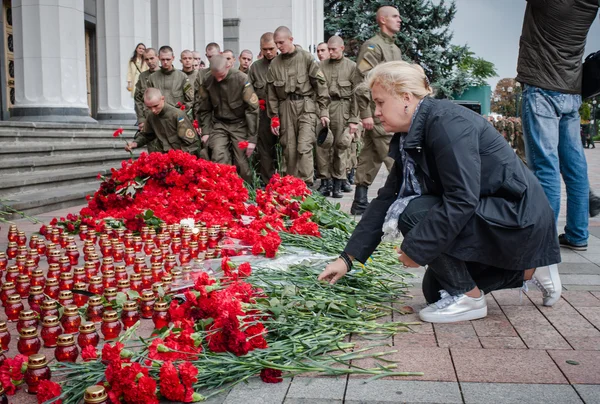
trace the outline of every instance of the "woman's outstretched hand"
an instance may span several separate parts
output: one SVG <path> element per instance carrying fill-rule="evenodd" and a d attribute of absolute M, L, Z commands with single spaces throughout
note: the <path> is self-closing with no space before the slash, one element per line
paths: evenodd
<path fill-rule="evenodd" d="M 337 260 L 327 265 L 324 271 L 319 275 L 318 280 L 321 281 L 326 281 L 333 286 L 336 282 L 340 279 L 349 271 L 345 262 L 342 258 L 338 258 Z"/>

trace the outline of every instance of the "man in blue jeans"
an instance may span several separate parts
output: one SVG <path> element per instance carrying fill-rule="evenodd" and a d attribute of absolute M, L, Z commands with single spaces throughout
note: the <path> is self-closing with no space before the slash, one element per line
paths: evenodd
<path fill-rule="evenodd" d="M 564 234 L 558 235 L 561 246 L 581 251 L 586 250 L 588 237 L 589 187 L 586 161 L 580 137 L 580 117 L 578 111 L 581 104 L 582 60 L 587 34 L 598 12 L 599 0 L 527 0 L 527 4 L 521 37 L 516 79 L 523 84 L 522 119 L 528 165 L 534 172 L 542 186 L 558 221 L 561 196 L 561 173 L 566 186 L 567 198 L 567 222 Z"/>

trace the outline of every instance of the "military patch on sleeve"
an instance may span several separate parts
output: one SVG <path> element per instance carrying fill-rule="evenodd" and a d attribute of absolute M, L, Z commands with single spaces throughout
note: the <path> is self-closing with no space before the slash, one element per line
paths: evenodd
<path fill-rule="evenodd" d="M 185 133 L 185 136 L 190 139 L 193 139 L 195 136 L 194 131 L 193 133 L 192 129 L 187 129 Z"/>
<path fill-rule="evenodd" d="M 244 86 L 244 88 L 246 88 L 250 86 L 251 85 L 250 82 L 246 82 Z"/>
<path fill-rule="evenodd" d="M 375 45 L 368 45 L 367 48 L 369 50 L 373 50 L 375 49 Z"/>
<path fill-rule="evenodd" d="M 178 119 L 178 123 L 180 123 L 184 121 L 184 117 L 179 117 Z"/>
<path fill-rule="evenodd" d="M 188 81 L 184 86 L 184 92 L 186 92 L 192 88 L 191 84 Z"/>
<path fill-rule="evenodd" d="M 258 102 L 258 98 L 256 94 L 257 93 L 253 93 L 249 101 L 252 104 L 257 104 Z"/>
<path fill-rule="evenodd" d="M 316 76 L 317 78 L 322 80 L 326 80 L 324 74 L 323 75 L 322 71 L 319 70 Z"/>
<path fill-rule="evenodd" d="M 364 60 L 361 60 L 358 66 L 358 68 L 361 73 L 369 70 L 373 68 L 373 67 L 367 60 L 363 59 Z"/>

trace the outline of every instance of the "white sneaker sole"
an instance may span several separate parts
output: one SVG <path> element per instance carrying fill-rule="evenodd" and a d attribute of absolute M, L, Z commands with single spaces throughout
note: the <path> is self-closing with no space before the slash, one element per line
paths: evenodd
<path fill-rule="evenodd" d="M 451 323 L 465 321 L 475 320 L 483 318 L 487 316 L 487 306 L 477 309 L 470 310 L 467 312 L 454 315 L 438 315 L 434 313 L 430 313 L 426 312 L 425 313 L 419 312 L 419 316 L 421 320 L 426 322 L 433 323 Z"/>

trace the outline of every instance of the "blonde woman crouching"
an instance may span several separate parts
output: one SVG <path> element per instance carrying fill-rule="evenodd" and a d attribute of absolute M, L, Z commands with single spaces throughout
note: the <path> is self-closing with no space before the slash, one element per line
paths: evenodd
<path fill-rule="evenodd" d="M 508 144 L 486 119 L 468 109 L 446 100 L 434 99 L 427 77 L 419 65 L 402 62 L 390 62 L 376 66 L 366 78 L 376 105 L 376 113 L 387 132 L 394 133 L 390 146 L 390 155 L 396 162 L 384 186 L 368 207 L 341 255 L 322 272 L 318 279 L 334 283 L 350 271 L 354 260 L 364 263 L 382 240 L 397 240 L 403 236 L 398 259 L 407 267 L 427 266 L 422 287 L 429 306 L 419 312 L 422 321 L 443 323 L 484 318 L 487 314 L 485 294 L 494 290 L 522 287 L 524 281 L 531 280 L 543 291 L 543 304 L 550 307 L 560 298 L 561 286 L 556 263 L 561 261 L 554 214 L 537 179 L 520 160 Z"/>

